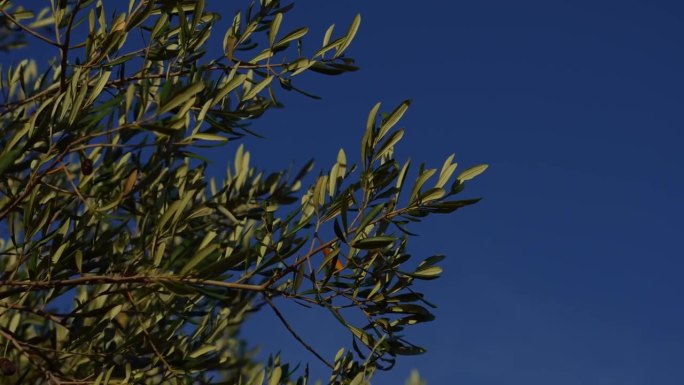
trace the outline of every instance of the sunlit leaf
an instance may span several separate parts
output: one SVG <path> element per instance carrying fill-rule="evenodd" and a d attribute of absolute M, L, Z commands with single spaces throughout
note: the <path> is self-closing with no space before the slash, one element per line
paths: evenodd
<path fill-rule="evenodd" d="M 484 164 L 482 165 L 474 166 L 467 169 L 463 171 L 458 175 L 457 179 L 461 181 L 467 181 L 472 179 L 484 172 L 488 167 L 488 165 Z"/>

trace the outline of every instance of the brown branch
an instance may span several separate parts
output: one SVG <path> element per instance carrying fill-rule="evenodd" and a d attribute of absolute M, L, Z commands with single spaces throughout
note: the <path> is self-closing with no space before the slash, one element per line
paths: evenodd
<path fill-rule="evenodd" d="M 61 57 L 60 86 L 62 93 L 66 86 L 66 71 L 68 58 L 68 54 L 71 35 L 73 23 L 79 10 L 81 6 L 82 0 L 79 0 L 75 5 L 69 17 L 65 32 L 64 42 L 60 45 Z"/>
<path fill-rule="evenodd" d="M 308 260 L 312 256 L 324 250 L 329 247 L 333 244 L 339 240 L 337 238 L 321 244 L 319 246 L 308 253 L 288 267 L 282 270 L 277 274 L 272 277 L 261 285 L 263 291 L 267 290 L 271 285 L 279 280 L 287 274 L 295 270 L 300 265 Z"/>
<path fill-rule="evenodd" d="M 69 47 L 70 50 L 84 47 L 85 45 L 86 47 L 86 42 L 83 42 L 76 44 Z"/>
<path fill-rule="evenodd" d="M 35 360 L 33 356 L 24 345 L 27 345 L 18 339 L 10 330 L 0 326 L 0 335 L 6 339 L 22 354 L 27 358 L 27 360 L 37 367 L 47 378 L 49 378 L 51 383 L 59 383 L 53 381 L 53 376 L 51 372 L 40 363 Z"/>
<path fill-rule="evenodd" d="M 64 157 L 68 154 L 76 150 L 72 147 L 86 142 L 92 138 L 118 131 L 144 123 L 153 118 L 149 118 L 131 123 L 122 125 L 113 129 L 108 130 L 105 132 L 93 134 L 76 139 L 71 143 L 53 160 L 49 166 L 42 171 L 37 171 L 32 175 L 23 191 L 11 201 L 7 203 L 4 207 L 0 209 L 0 220 L 4 220 L 9 214 L 13 210 L 32 192 L 34 188 L 42 182 L 42 178 L 50 174 L 58 171 L 57 165 L 61 163 Z"/>
<path fill-rule="evenodd" d="M 7 103 L 3 104 L 0 104 L 0 107 L 7 109 L 0 112 L 0 116 L 13 111 L 17 108 L 24 105 L 32 102 L 44 96 L 46 96 L 57 89 L 58 89 L 58 84 L 56 83 L 51 85 L 45 89 L 31 96 L 21 100 L 14 102 Z"/>
<path fill-rule="evenodd" d="M 330 363 L 317 352 L 298 335 L 293 329 L 287 320 L 285 319 L 283 315 L 279 310 L 273 303 L 266 293 L 264 294 L 264 298 L 266 302 L 271 308 L 279 319 L 290 333 L 303 347 L 314 355 L 314 356 L 331 369 L 334 369 L 334 366 Z"/>
<path fill-rule="evenodd" d="M 0 292 L 0 299 L 17 293 L 54 288 L 88 285 L 106 283 L 124 284 L 125 283 L 158 283 L 162 284 L 166 282 L 170 283 L 217 287 L 236 290 L 242 290 L 260 292 L 268 290 L 260 285 L 247 284 L 176 276 L 148 276 L 144 275 L 128 276 L 119 276 L 93 275 L 70 279 L 43 281 L 28 280 L 14 281 L 0 281 L 0 287 L 7 286 L 15 286 L 20 288 L 16 288 Z"/>
<path fill-rule="evenodd" d="M 131 305 L 134 311 L 134 316 L 138 322 L 142 330 L 142 331 L 156 355 L 171 373 L 175 375 L 177 371 L 169 364 L 155 344 L 152 337 L 149 333 L 145 325 L 142 320 L 139 316 L 140 311 L 138 309 L 134 301 L 132 296 L 128 290 L 124 290 L 124 295 Z"/>
<path fill-rule="evenodd" d="M 96 357 L 105 358 L 109 356 L 102 353 L 91 353 L 77 352 L 66 350 L 61 350 L 49 348 L 23 342 L 24 345 L 29 347 L 34 350 L 47 352 L 52 353 L 58 355 L 77 356 L 88 357 Z"/>
<path fill-rule="evenodd" d="M 86 199 L 81 193 L 77 186 L 76 185 L 73 181 L 74 180 L 74 176 L 69 172 L 67 167 L 65 166 L 67 165 L 62 164 L 63 168 L 63 170 L 66 176 L 68 181 L 72 187 L 73 188 L 73 192 L 81 201 L 89 211 L 96 212 L 97 210 L 92 207 L 91 206 Z"/>
<path fill-rule="evenodd" d="M 58 163 L 61 163 L 63 159 L 67 152 L 64 151 L 56 157 L 48 167 L 41 172 L 37 172 L 32 175 L 29 180 L 27 184 L 25 189 L 13 200 L 7 204 L 5 206 L 0 213 L 0 220 L 4 220 L 10 212 L 26 198 L 41 181 L 43 177 L 49 173 L 54 170 Z"/>
<path fill-rule="evenodd" d="M 63 326 L 66 326 L 64 322 L 61 318 L 43 310 L 24 306 L 21 306 L 5 302 L 6 301 L 0 301 L 0 307 L 34 314 L 39 316 L 45 319 L 59 324 Z"/>
<path fill-rule="evenodd" d="M 183 76 L 192 72 L 194 70 L 181 70 L 169 73 L 133 75 L 122 79 L 111 80 L 106 83 L 106 87 L 118 86 L 132 81 L 141 80 L 157 79 Z M 0 104 L 0 108 L 5 108 L 6 110 L 0 112 L 0 116 L 34 100 L 47 95 L 59 88 L 51 86 L 25 99 L 10 103 Z M 250 69 L 256 69 L 267 68 L 267 66 L 262 64 L 246 63 L 239 63 L 239 68 Z M 222 66 L 207 66 L 202 70 L 209 71 L 215 71 L 219 70 L 228 71 L 234 67 Z M 278 64 L 271 64 L 270 67 L 285 67 L 292 63 L 280 63 Z M 94 66 L 82 65 L 83 68 L 94 68 Z M 333 60 L 326 59 L 321 62 L 329 62 Z M 58 43 L 54 45 L 60 46 Z"/>
<path fill-rule="evenodd" d="M 56 42 L 44 36 L 25 26 L 20 23 L 15 19 L 7 12 L 3 9 L 0 9 L 0 12 L 11 21 L 11 22 L 24 31 L 44 42 L 54 46 L 60 46 Z"/>

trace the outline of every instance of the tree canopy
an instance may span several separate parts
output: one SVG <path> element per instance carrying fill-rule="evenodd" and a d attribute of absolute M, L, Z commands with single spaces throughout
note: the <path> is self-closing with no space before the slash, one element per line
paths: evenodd
<path fill-rule="evenodd" d="M 424 353 L 424 349 L 404 338 L 405 328 L 432 320 L 431 304 L 413 283 L 440 277 L 442 254 L 417 259 L 410 254 L 411 224 L 434 214 L 452 213 L 479 200 L 456 198 L 467 182 L 485 170 L 485 164 L 456 171 L 453 154 L 435 168 L 395 159 L 394 151 L 405 131 L 396 125 L 410 106 L 408 100 L 385 112 L 379 103 L 372 107 L 360 136 L 359 162 L 352 161 L 341 148 L 332 167 L 316 172 L 312 161 L 291 172 L 285 163 L 267 171 L 256 168 L 242 139 L 257 134 L 251 123 L 273 107 L 283 107 L 284 91 L 317 98 L 295 84 L 302 74 L 340 75 L 358 69 L 347 53 L 362 20 L 358 15 L 343 28 L 332 26 L 320 37 L 311 37 L 307 27 L 284 31 L 280 24 L 294 6 L 274 0 L 247 1 L 229 17 L 225 9 L 211 9 L 204 1 L 138 0 L 117 3 L 87 0 L 52 0 L 45 9 L 28 9 L 19 1 L 0 1 L 0 46 L 12 54 L 0 71 L 0 382 L 36 384 L 307 384 L 308 363 L 292 363 L 276 352 L 261 361 L 240 331 L 252 312 L 271 311 L 295 340 L 311 353 L 311 359 L 330 368 L 329 384 L 366 384 L 378 369 L 391 369 L 397 356 Z M 285 301 L 329 311 L 337 328 L 348 333 L 350 344 L 328 358 L 301 335 L 278 306 Z M 221 146 L 235 151 L 224 175 L 210 175 L 205 148 Z M 50 63 L 34 60 L 36 50 L 53 53 Z M 208 48 L 216 33 L 222 40 L 222 49 Z M 212 7 L 238 7 L 231 3 Z"/>

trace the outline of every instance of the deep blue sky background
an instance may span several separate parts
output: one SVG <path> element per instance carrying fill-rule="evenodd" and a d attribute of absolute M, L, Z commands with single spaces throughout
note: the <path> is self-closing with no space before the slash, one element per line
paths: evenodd
<path fill-rule="evenodd" d="M 339 78 L 313 77 L 308 89 L 323 95 L 323 101 L 288 98 L 286 108 L 257 123 L 270 140 L 249 143 L 256 161 L 303 160 L 314 155 L 320 167 L 329 167 L 340 145 L 357 155 L 367 111 L 378 100 L 389 109 L 406 97 L 414 101 L 403 122 L 408 132 L 397 153 L 438 166 L 453 151 L 460 164 L 490 163 L 490 169 L 468 186 L 469 195 L 485 197 L 481 203 L 450 216 L 433 219 L 416 228 L 422 235 L 412 244 L 415 254 L 447 253 L 444 277 L 425 286 L 430 298 L 439 305 L 436 321 L 408 334 L 428 348 L 427 355 L 400 359 L 396 371 L 376 376 L 374 385 L 402 384 L 411 368 L 417 367 L 430 384 L 591 385 L 684 384 L 683 240 L 684 236 L 683 119 L 684 83 L 684 5 L 675 1 L 486 0 L 482 1 L 371 1 L 365 2 L 301 1 L 288 18 L 290 25 L 336 22 L 343 29 L 357 11 L 363 15 L 362 27 L 349 53 L 357 59 L 362 71 Z M 266 312 L 248 330 L 268 347 L 305 354 L 288 335 L 273 327 L 274 319 Z M 316 325 L 309 314 L 300 310 L 288 314 L 312 326 L 298 329 L 331 355 L 341 337 Z"/>
<path fill-rule="evenodd" d="M 684 83 L 684 4 L 657 0 L 590 1 L 568 0 L 396 1 L 347 2 L 302 0 L 284 20 L 283 28 L 312 25 L 311 39 L 319 40 L 328 24 L 336 22 L 341 33 L 358 11 L 364 22 L 349 52 L 363 69 L 339 78 L 308 76 L 298 84 L 325 98 L 317 102 L 288 93 L 283 99 L 287 108 L 270 113 L 253 127 L 268 138 L 245 141 L 257 165 L 270 170 L 316 158 L 318 168 L 330 167 L 340 146 L 356 160 L 367 112 L 379 100 L 388 111 L 406 97 L 414 101 L 402 124 L 408 132 L 396 153 L 438 167 L 452 151 L 461 165 L 490 163 L 490 169 L 468 186 L 465 195 L 485 197 L 479 205 L 413 227 L 421 235 L 411 246 L 415 255 L 447 254 L 444 277 L 422 286 L 437 305 L 437 321 L 413 328 L 408 336 L 428 349 L 427 355 L 401 358 L 395 371 L 377 375 L 374 385 L 402 384 L 411 369 L 417 367 L 430 384 L 583 385 L 684 384 L 684 333 L 683 280 L 684 190 L 682 142 Z M 265 351 L 282 350 L 289 361 L 313 360 L 267 311 L 253 318 L 244 333 Z M 286 313 L 301 334 L 329 357 L 350 338 L 339 329 L 328 329 L 319 314 L 288 306 Z M 315 367 L 316 377 L 327 372 Z M 232 18 L 233 4 L 224 18 Z"/>

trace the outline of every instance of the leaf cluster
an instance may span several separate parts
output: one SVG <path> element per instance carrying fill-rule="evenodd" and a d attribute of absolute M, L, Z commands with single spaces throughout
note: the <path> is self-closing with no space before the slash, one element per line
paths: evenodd
<path fill-rule="evenodd" d="M 287 90 L 316 97 L 293 84 L 304 73 L 337 75 L 358 69 L 345 53 L 360 26 L 358 15 L 338 38 L 332 25 L 313 54 L 302 49 L 308 27 L 283 30 L 283 20 L 292 7 L 273 0 L 254 1 L 235 13 L 224 34 L 219 54 L 207 46 L 221 19 L 201 1 L 135 0 L 108 11 L 111 2 L 88 0 L 53 0 L 46 10 L 26 10 L 9 1 L 0 2 L 0 34 L 56 52 L 46 69 L 27 58 L 0 69 L 0 337 L 3 365 L 14 368 L 13 381 L 41 384 L 306 384 L 308 367 L 290 366 L 277 353 L 261 364 L 239 332 L 251 312 L 272 310 L 288 332 L 331 371 L 330 384 L 364 384 L 377 369 L 390 369 L 398 355 L 420 354 L 425 350 L 404 338 L 405 327 L 433 320 L 432 305 L 414 286 L 415 280 L 433 280 L 441 274 L 439 254 L 418 262 L 409 254 L 410 224 L 436 213 L 449 213 L 478 201 L 456 198 L 466 183 L 486 169 L 480 165 L 457 174 L 452 154 L 438 170 L 420 164 L 415 181 L 409 178 L 410 163 L 395 160 L 394 149 L 405 132 L 395 127 L 409 106 L 408 100 L 384 115 L 377 104 L 368 116 L 358 164 L 351 163 L 341 148 L 331 169 L 314 176 L 312 161 L 296 172 L 259 170 L 241 144 L 221 179 L 210 175 L 203 148 L 221 146 L 227 148 L 245 135 L 257 135 L 249 124 L 273 107 L 283 107 L 278 95 Z M 326 358 L 298 334 L 279 307 L 282 300 L 327 310 L 352 341 L 333 358 Z"/>

